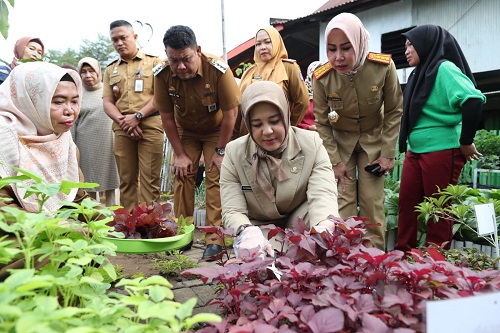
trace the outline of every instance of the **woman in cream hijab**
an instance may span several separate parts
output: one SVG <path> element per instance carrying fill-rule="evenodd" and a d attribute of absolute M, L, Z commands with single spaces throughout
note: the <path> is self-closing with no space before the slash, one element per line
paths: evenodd
<path fill-rule="evenodd" d="M 309 105 L 308 92 L 301 75 L 300 68 L 296 61 L 288 58 L 288 54 L 281 36 L 279 32 L 273 27 L 258 29 L 255 39 L 254 64 L 247 69 L 243 74 L 240 84 L 240 91 L 243 93 L 247 87 L 255 82 L 264 81 L 271 81 L 276 83 L 283 89 L 290 104 L 290 119 L 291 125 L 295 126 L 301 121 L 305 114 Z M 241 119 L 241 114 L 239 114 L 235 126 L 235 131 L 239 131 L 239 136 L 249 133 Z"/>
<path fill-rule="evenodd" d="M 16 66 L 5 82 L 0 85 L 0 131 L 2 135 L 0 147 L 0 177 L 16 176 L 18 172 L 10 167 L 17 167 L 40 176 L 49 183 L 59 183 L 63 180 L 79 182 L 80 177 L 77 159 L 77 150 L 69 131 L 79 114 L 82 91 L 81 79 L 75 71 L 61 68 L 53 64 L 42 62 L 34 62 Z M 15 183 L 0 189 L 0 197 L 11 199 L 10 203 L 0 200 L 0 206 L 10 205 L 19 207 L 30 212 L 52 212 L 61 207 L 61 201 L 80 201 L 86 196 L 86 191 L 74 189 L 67 194 L 59 193 L 46 201 L 41 208 L 33 194 L 25 198 L 26 189 L 22 186 L 24 183 Z"/>
<path fill-rule="evenodd" d="M 81 77 L 84 88 L 80 115 L 71 130 L 74 140 L 80 151 L 80 166 L 87 182 L 99 183 L 99 186 L 89 191 L 89 195 L 95 199 L 99 200 L 100 195 L 105 194 L 106 202 L 106 206 L 111 206 L 116 204 L 115 195 L 115 191 L 119 186 L 119 178 L 115 159 L 113 151 L 113 142 L 112 119 L 107 116 L 103 108 L 102 94 L 103 86 L 99 62 L 95 58 L 85 57 L 80 60 L 77 69 Z"/>
<path fill-rule="evenodd" d="M 395 66 L 390 54 L 384 54 L 368 52 L 369 34 L 358 17 L 349 13 L 343 13 L 334 17 L 327 26 L 325 33 L 328 62 L 316 69 L 313 81 L 313 99 L 317 130 L 328 152 L 338 183 L 340 216 L 345 219 L 358 214 L 358 203 L 360 216 L 370 218 L 369 223 L 380 225 L 367 228 L 369 235 L 378 236 L 371 239 L 373 245 L 381 250 L 385 249 L 384 176 L 393 171 L 396 142 L 398 135 L 402 111 L 402 94 Z M 374 168 L 373 173 L 365 171 L 366 166 Z"/>
<path fill-rule="evenodd" d="M 327 219 L 330 214 L 338 218 L 337 194 L 333 171 L 326 151 L 317 132 L 300 129 L 289 125 L 289 105 L 283 90 L 278 84 L 268 81 L 261 81 L 250 85 L 242 95 L 242 109 L 245 122 L 251 133 L 230 142 L 226 147 L 226 153 L 222 164 L 220 180 L 223 225 L 227 228 L 232 228 L 238 236 L 235 242 L 236 253 L 241 253 L 241 249 L 249 249 L 261 246 L 263 256 L 266 252 L 272 256 L 272 250 L 258 225 L 274 224 L 283 228 L 292 226 L 293 222 L 300 218 L 310 227 L 317 226 L 332 227 L 334 222 Z"/>

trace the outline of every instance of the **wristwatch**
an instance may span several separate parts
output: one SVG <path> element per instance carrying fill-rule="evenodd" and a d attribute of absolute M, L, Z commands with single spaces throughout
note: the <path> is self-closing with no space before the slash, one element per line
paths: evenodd
<path fill-rule="evenodd" d="M 225 155 L 225 148 L 217 148 L 216 146 L 215 151 L 218 155 L 223 156 Z"/>
<path fill-rule="evenodd" d="M 144 116 L 143 115 L 141 112 L 136 112 L 135 115 L 135 117 L 139 120 L 143 119 Z"/>
<path fill-rule="evenodd" d="M 237 237 L 241 235 L 241 233 L 248 227 L 253 225 L 251 224 L 242 224 L 244 225 L 240 225 L 237 230 L 235 234 L 235 237 Z"/>

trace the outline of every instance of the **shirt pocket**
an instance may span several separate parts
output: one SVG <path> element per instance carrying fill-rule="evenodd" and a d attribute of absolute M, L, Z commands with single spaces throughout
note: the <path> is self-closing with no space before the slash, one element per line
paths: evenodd
<path fill-rule="evenodd" d="M 373 105 L 374 104 L 380 103 L 381 99 L 381 93 L 379 92 L 367 98 L 367 102 L 369 105 Z"/>
<path fill-rule="evenodd" d="M 121 81 L 122 79 L 121 75 L 118 75 L 110 77 L 109 81 L 109 85 L 112 86 L 118 85 Z"/>

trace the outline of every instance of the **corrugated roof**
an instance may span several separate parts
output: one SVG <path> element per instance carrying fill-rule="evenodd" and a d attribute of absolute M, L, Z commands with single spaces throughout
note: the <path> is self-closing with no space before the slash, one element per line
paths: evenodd
<path fill-rule="evenodd" d="M 329 0 L 319 8 L 312 13 L 308 15 L 294 19 L 287 19 L 271 18 L 270 21 L 271 25 L 277 25 L 286 23 L 292 21 L 308 17 L 325 11 L 334 8 L 342 6 L 348 3 L 353 3 L 359 0 Z"/>

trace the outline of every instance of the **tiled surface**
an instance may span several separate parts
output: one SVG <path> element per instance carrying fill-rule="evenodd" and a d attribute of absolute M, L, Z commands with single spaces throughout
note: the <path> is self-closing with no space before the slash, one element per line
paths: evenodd
<path fill-rule="evenodd" d="M 173 286 L 172 290 L 174 294 L 174 300 L 178 302 L 183 303 L 192 297 L 196 297 L 198 301 L 194 311 L 196 313 L 206 312 L 217 313 L 218 307 L 214 306 L 207 306 L 207 303 L 215 297 L 215 287 L 209 283 L 205 284 L 199 279 L 183 279 L 179 281 L 166 277 Z M 154 258 L 154 255 L 142 254 L 119 254 L 111 260 L 113 264 L 123 266 L 125 275 L 130 277 L 136 274 L 140 274 L 144 276 L 148 276 L 158 274 L 158 270 L 152 267 L 151 262 Z M 197 263 L 198 267 L 220 267 L 214 262 L 200 261 L 205 247 L 200 241 L 202 234 L 199 230 L 195 229 L 193 237 L 194 243 L 190 250 L 185 251 L 183 254 L 187 256 L 193 261 Z"/>

